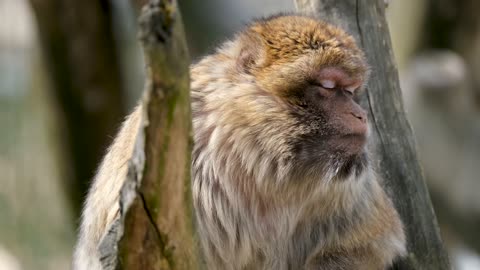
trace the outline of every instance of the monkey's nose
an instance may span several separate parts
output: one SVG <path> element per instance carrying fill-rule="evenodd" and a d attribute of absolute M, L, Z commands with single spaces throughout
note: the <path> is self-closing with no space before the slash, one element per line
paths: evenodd
<path fill-rule="evenodd" d="M 362 111 L 357 111 L 359 112 L 351 112 L 351 113 L 355 118 L 359 119 L 362 123 L 366 123 L 367 117 L 366 118 L 366 113 Z"/>

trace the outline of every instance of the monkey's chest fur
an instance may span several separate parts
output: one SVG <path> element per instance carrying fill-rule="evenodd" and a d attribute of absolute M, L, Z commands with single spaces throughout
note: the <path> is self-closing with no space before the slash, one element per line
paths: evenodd
<path fill-rule="evenodd" d="M 283 200 L 280 193 L 278 198 L 265 203 L 258 197 L 242 198 L 241 191 L 226 190 L 216 184 L 197 176 L 194 181 L 202 182 L 194 184 L 194 197 L 200 238 L 207 261 L 209 269 L 338 269 L 330 266 L 329 261 L 342 269 L 383 269 L 394 257 L 403 252 L 403 236 L 400 228 L 396 228 L 398 221 L 395 213 L 390 214 L 386 211 L 394 211 L 388 203 L 370 199 L 378 195 L 369 192 L 379 192 L 370 190 L 378 188 L 376 183 L 369 183 L 367 179 L 358 180 L 364 183 L 343 183 L 341 188 L 349 194 L 341 193 L 340 187 L 331 188 L 328 192 L 317 191 L 315 195 L 306 195 L 303 202 L 294 203 L 288 198 Z M 351 201 L 341 201 L 348 200 L 345 196 L 350 196 Z M 377 253 L 385 252 L 387 256 Z M 358 255 L 355 259 L 352 254 Z"/>
<path fill-rule="evenodd" d="M 319 179 L 315 182 L 304 179 L 290 179 L 288 183 L 278 183 L 271 173 L 248 172 L 241 166 L 228 166 L 229 158 L 218 159 L 206 156 L 209 151 L 201 151 L 196 145 L 193 155 L 193 196 L 197 219 L 197 226 L 208 269 L 374 269 L 383 269 L 397 256 L 404 252 L 404 238 L 401 225 L 395 210 L 369 169 L 359 176 L 354 175 L 341 181 L 327 183 Z M 258 179 L 259 174 L 266 178 Z M 270 170 L 278 169 L 278 165 Z"/>

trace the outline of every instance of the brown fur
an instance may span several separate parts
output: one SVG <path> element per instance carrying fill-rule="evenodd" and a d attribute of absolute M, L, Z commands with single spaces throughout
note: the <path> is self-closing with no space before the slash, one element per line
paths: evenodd
<path fill-rule="evenodd" d="M 312 134 L 321 134 L 329 124 L 307 110 L 300 108 L 306 102 L 303 94 L 310 83 L 315 80 L 319 70 L 329 67 L 341 68 L 349 77 L 365 83 L 368 71 L 364 56 L 351 37 L 340 29 L 307 17 L 295 16 L 281 16 L 255 22 L 212 55 L 205 58 L 192 68 L 192 101 L 195 141 L 192 166 L 194 203 L 197 212 L 200 237 L 210 269 L 383 269 L 404 252 L 404 237 L 401 223 L 395 210 L 378 183 L 372 169 L 368 166 L 361 172 L 351 174 L 346 177 L 333 173 L 335 165 L 325 158 L 319 158 L 315 165 L 303 163 L 296 152 L 297 144 Z"/>
<path fill-rule="evenodd" d="M 213 54 L 204 58 L 191 69 L 191 89 L 194 136 L 194 148 L 192 156 L 192 190 L 199 236 L 209 269 L 229 270 L 244 269 L 383 269 L 405 252 L 405 241 L 401 222 L 392 204 L 380 186 L 370 165 L 363 145 L 357 141 L 340 141 L 333 135 L 348 131 L 351 120 L 345 121 L 344 109 L 325 104 L 333 113 L 311 108 L 312 100 L 304 93 L 316 85 L 320 70 L 330 67 L 341 69 L 349 80 L 367 83 L 368 68 L 363 54 L 350 36 L 341 30 L 318 20 L 301 16 L 277 16 L 254 22 L 231 41 L 226 42 Z M 126 167 L 122 156 L 130 155 L 139 123 L 139 107 L 135 112 L 125 124 L 100 169 L 87 199 L 75 260 L 76 269 L 97 269 L 98 261 L 97 246 L 101 237 L 113 220 L 118 209 L 116 201 Z M 338 149 L 334 151 L 327 147 L 323 138 L 329 138 Z M 346 127 L 339 129 L 336 123 L 345 123 Z"/>

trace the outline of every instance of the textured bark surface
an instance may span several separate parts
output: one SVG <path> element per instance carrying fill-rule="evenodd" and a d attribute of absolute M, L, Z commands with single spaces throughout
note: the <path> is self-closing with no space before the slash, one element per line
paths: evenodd
<path fill-rule="evenodd" d="M 105 269 L 198 269 L 200 264 L 193 224 L 193 212 L 191 200 L 190 183 L 191 119 L 189 93 L 189 59 L 180 15 L 176 1 L 160 0 L 153 0 L 143 8 L 140 20 L 140 38 L 144 48 L 148 77 L 143 102 L 143 126 L 139 132 L 133 156 L 130 162 L 128 175 L 120 197 L 121 217 L 113 226 L 101 244 L 102 262 Z"/>
<path fill-rule="evenodd" d="M 355 37 L 360 46 L 364 49 L 372 69 L 372 74 L 367 90 L 361 100 L 362 106 L 368 110 L 375 144 L 371 146 L 376 154 L 375 164 L 378 172 L 384 180 L 384 187 L 391 197 L 404 222 L 408 241 L 408 256 L 395 264 L 393 269 L 450 269 L 450 263 L 441 239 L 435 215 L 433 211 L 416 152 L 414 139 L 411 128 L 405 116 L 397 71 L 394 60 L 388 28 L 385 19 L 385 9 L 383 0 L 296 0 L 297 7 L 300 11 L 313 14 L 317 17 L 344 28 Z"/>
<path fill-rule="evenodd" d="M 40 38 L 51 81 L 51 87 L 59 108 L 65 129 L 62 135 L 66 142 L 73 174 L 65 184 L 74 209 L 75 216 L 79 215 L 81 207 L 88 185 L 103 154 L 125 113 L 124 109 L 123 88 L 122 80 L 112 28 L 112 10 L 108 0 L 90 1 L 62 0 L 30 0 L 36 19 Z"/>

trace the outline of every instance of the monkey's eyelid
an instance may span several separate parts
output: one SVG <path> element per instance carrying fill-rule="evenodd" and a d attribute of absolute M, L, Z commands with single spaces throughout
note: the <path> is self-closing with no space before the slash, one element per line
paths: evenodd
<path fill-rule="evenodd" d="M 335 89 L 336 85 L 335 81 L 331 80 L 322 80 L 319 82 L 322 87 L 326 89 Z"/>
<path fill-rule="evenodd" d="M 344 90 L 349 92 L 353 94 L 355 93 L 353 92 L 358 92 L 362 86 L 363 82 L 359 80 L 354 83 L 347 85 L 344 87 Z"/>

